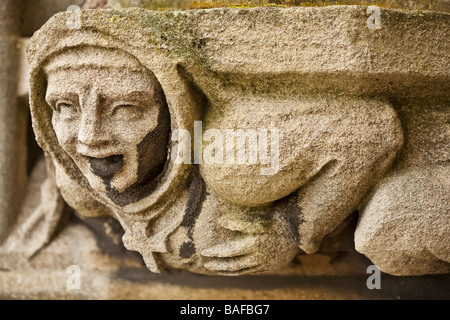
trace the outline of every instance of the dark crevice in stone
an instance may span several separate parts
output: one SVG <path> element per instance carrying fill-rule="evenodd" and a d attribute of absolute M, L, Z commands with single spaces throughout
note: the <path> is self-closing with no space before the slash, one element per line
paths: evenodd
<path fill-rule="evenodd" d="M 303 218 L 302 209 L 298 205 L 298 195 L 291 195 L 280 200 L 275 202 L 274 206 L 281 209 L 277 210 L 280 212 L 283 219 L 286 223 L 286 227 L 293 240 L 300 246 L 301 242 L 299 231 L 299 226 L 306 221 Z"/>
<path fill-rule="evenodd" d="M 91 171 L 96 175 L 102 178 L 109 178 L 119 171 L 123 166 L 123 155 L 114 155 L 109 157 L 103 158 L 95 158 L 89 157 L 89 162 L 91 167 Z"/>
<path fill-rule="evenodd" d="M 192 241 L 184 242 L 180 249 L 179 256 L 186 259 L 190 258 L 195 254 L 196 250 L 195 245 Z"/>
<path fill-rule="evenodd" d="M 161 108 L 158 117 L 158 125 L 153 131 L 149 132 L 145 138 L 138 145 L 139 162 L 138 167 L 138 181 L 123 192 L 119 192 L 115 189 L 111 187 L 111 183 L 112 177 L 104 178 L 104 182 L 107 187 L 108 197 L 116 204 L 120 206 L 125 206 L 131 203 L 134 203 L 144 198 L 153 192 L 158 185 L 160 180 L 164 175 L 167 169 L 167 159 L 170 134 L 170 114 L 165 99 L 161 98 L 165 103 Z M 154 144 L 164 146 L 156 151 L 163 151 L 157 153 L 151 146 Z M 149 169 L 149 162 L 151 165 Z"/>
<path fill-rule="evenodd" d="M 187 182 L 189 197 L 186 205 L 185 214 L 182 221 L 181 226 L 186 227 L 188 232 L 189 241 L 183 244 L 183 245 L 180 249 L 179 257 L 185 258 L 189 258 L 196 253 L 196 249 L 194 244 L 193 233 L 196 221 L 201 211 L 203 202 L 205 198 L 206 192 L 206 186 L 203 180 L 200 176 L 198 166 L 194 166 L 188 178 Z"/>

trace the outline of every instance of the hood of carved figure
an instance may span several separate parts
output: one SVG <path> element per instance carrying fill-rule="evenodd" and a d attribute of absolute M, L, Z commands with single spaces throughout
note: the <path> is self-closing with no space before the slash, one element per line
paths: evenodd
<path fill-rule="evenodd" d="M 152 62 L 159 53 L 149 47 L 138 50 L 131 45 L 134 39 L 128 38 L 128 43 L 109 34 L 92 28 L 72 30 L 63 24 L 50 21 L 40 32 L 45 32 L 47 41 L 41 45 L 31 44 L 29 54 L 32 76 L 30 101 L 34 128 L 38 143 L 55 161 L 64 176 L 96 200 L 104 205 L 126 213 L 134 213 L 146 210 L 158 201 L 163 195 L 186 179 L 190 165 L 182 163 L 178 164 L 168 160 L 171 148 L 170 133 L 180 127 L 190 131 L 198 112 L 192 101 L 185 83 L 174 69 L 162 70 L 160 63 L 153 67 Z"/>

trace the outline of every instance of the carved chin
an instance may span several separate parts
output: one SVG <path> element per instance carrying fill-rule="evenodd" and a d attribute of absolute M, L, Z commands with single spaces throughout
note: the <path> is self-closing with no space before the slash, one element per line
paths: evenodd
<path fill-rule="evenodd" d="M 133 152 L 127 153 L 123 155 L 122 165 L 121 169 L 110 178 L 104 180 L 107 185 L 108 191 L 115 190 L 120 193 L 125 191 L 129 187 L 136 183 L 138 180 L 138 164 L 139 166 L 137 147 Z"/>
<path fill-rule="evenodd" d="M 89 184 L 93 190 L 94 190 L 101 193 L 106 193 L 107 191 L 107 185 L 104 180 L 104 179 L 94 174 L 89 170 L 89 171 L 84 170 L 84 172 L 83 172 L 86 179 L 88 180 Z"/>

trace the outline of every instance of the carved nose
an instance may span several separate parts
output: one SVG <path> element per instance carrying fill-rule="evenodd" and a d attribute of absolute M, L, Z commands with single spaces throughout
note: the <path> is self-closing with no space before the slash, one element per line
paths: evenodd
<path fill-rule="evenodd" d="M 108 143 L 108 138 L 105 133 L 105 132 L 98 121 L 91 119 L 83 119 L 79 131 L 78 135 L 78 139 L 80 143 L 90 147 L 99 147 L 104 145 Z"/>

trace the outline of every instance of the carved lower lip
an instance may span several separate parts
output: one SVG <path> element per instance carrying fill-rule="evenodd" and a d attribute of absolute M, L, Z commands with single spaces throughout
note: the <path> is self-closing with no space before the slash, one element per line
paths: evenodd
<path fill-rule="evenodd" d="M 107 157 L 103 158 L 99 158 L 87 157 L 88 158 L 92 173 L 102 178 L 110 178 L 116 173 L 123 167 L 123 155 L 114 155 Z"/>

